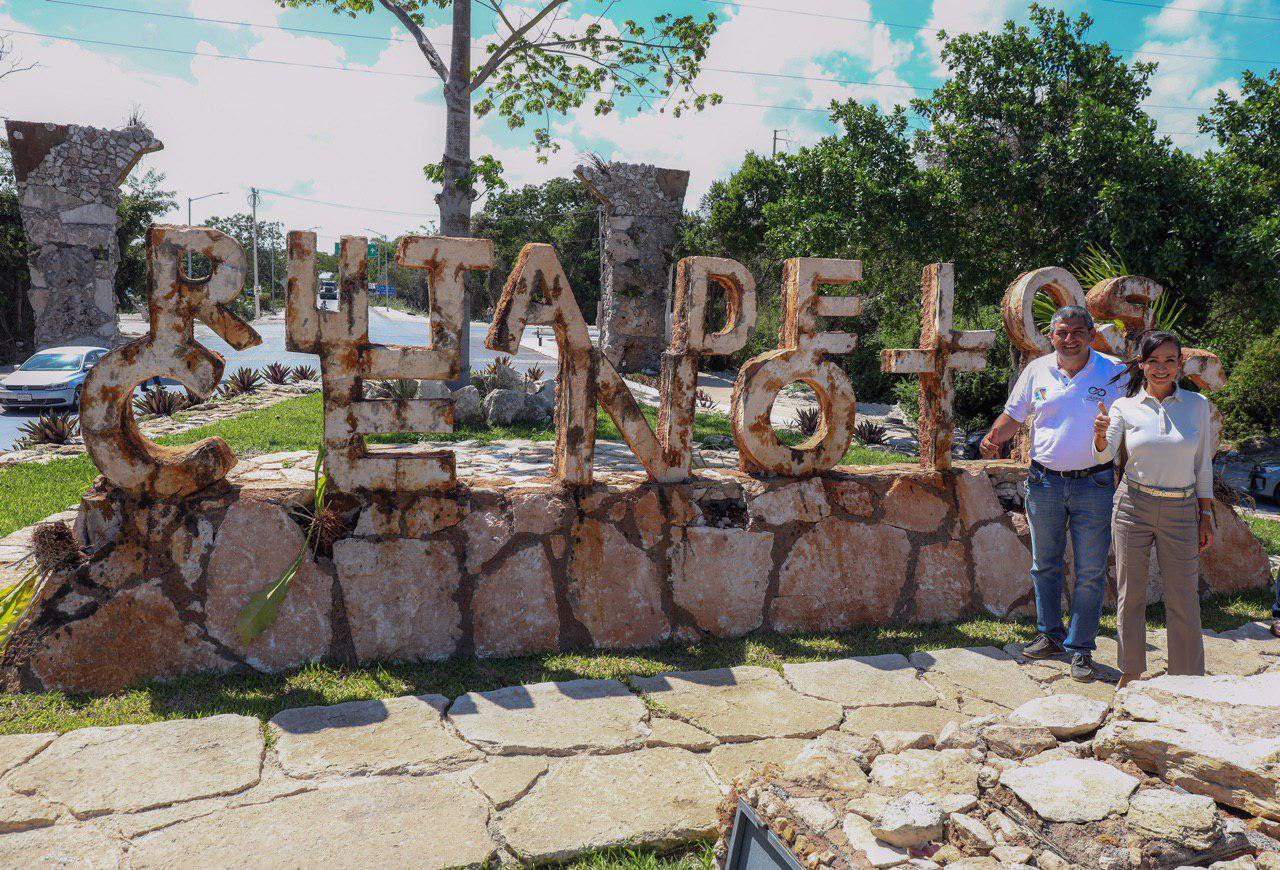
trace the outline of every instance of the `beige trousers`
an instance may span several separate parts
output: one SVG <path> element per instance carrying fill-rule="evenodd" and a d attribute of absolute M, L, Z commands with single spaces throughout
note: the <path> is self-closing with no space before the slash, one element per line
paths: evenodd
<path fill-rule="evenodd" d="M 1163 585 L 1167 619 L 1168 673 L 1178 675 L 1204 675 L 1204 654 L 1198 586 L 1199 572 L 1198 502 L 1194 496 L 1183 498 L 1163 498 L 1133 490 L 1122 482 L 1117 490 L 1113 511 L 1113 539 L 1116 557 L 1118 596 L 1118 666 L 1126 674 L 1144 673 L 1146 669 L 1145 625 L 1150 555 L 1154 548 Z"/>

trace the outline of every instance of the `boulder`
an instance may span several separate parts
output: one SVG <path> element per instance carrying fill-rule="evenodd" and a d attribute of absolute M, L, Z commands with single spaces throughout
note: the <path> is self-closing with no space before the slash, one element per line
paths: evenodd
<path fill-rule="evenodd" d="M 1116 694 L 1116 716 L 1100 730 L 1094 742 L 1099 757 L 1119 756 L 1134 761 L 1140 768 L 1192 793 L 1205 795 L 1223 804 L 1280 821 L 1280 737 L 1280 671 L 1256 675 L 1211 677 L 1165 676 L 1135 683 Z"/>
<path fill-rule="evenodd" d="M 486 396 L 483 401 L 483 409 L 487 423 L 491 426 L 509 426 L 525 418 L 527 397 L 524 393 L 509 389 L 495 389 Z"/>
<path fill-rule="evenodd" d="M 1011 790 L 1046 821 L 1081 823 L 1099 821 L 1113 815 L 1123 814 L 1128 809 L 1129 797 L 1139 784 L 1139 779 L 1100 761 L 1085 759 L 1064 759 L 1043 764 L 1013 767 L 1004 771 L 1000 777 L 1000 783 Z"/>
<path fill-rule="evenodd" d="M 1206 796 L 1186 794 L 1164 789 L 1148 789 L 1140 792 L 1131 799 L 1127 821 L 1139 833 L 1168 840 L 1195 851 L 1208 849 L 1221 835 L 1222 831 L 1214 800 Z"/>
<path fill-rule="evenodd" d="M 527 386 L 527 379 L 524 373 L 509 365 L 494 365 L 492 377 L 496 390 L 513 390 L 525 393 Z"/>
<path fill-rule="evenodd" d="M 945 829 L 946 817 L 940 805 L 934 800 L 912 792 L 890 802 L 873 822 L 871 830 L 876 837 L 895 846 L 911 849 L 941 837 Z"/>
<path fill-rule="evenodd" d="M 485 422 L 485 415 L 480 392 L 474 385 L 467 385 L 455 391 L 452 395 L 454 403 L 454 421 L 456 426 L 465 424 L 476 425 Z"/>
<path fill-rule="evenodd" d="M 1049 730 L 1058 739 L 1068 739 L 1091 733 L 1101 726 L 1109 710 L 1108 703 L 1067 693 L 1033 699 L 1016 708 L 1008 717 L 1011 722 L 1040 726 Z"/>
<path fill-rule="evenodd" d="M 449 388 L 444 381 L 423 379 L 418 381 L 416 392 L 416 399 L 421 400 L 431 400 L 446 399 L 450 398 Z"/>

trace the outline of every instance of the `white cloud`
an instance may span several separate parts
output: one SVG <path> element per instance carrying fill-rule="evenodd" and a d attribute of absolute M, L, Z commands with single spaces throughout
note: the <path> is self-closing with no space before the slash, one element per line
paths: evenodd
<path fill-rule="evenodd" d="M 964 33 L 1001 29 L 1006 20 L 1015 18 L 1026 9 L 1026 4 L 1017 0 L 934 0 L 930 17 L 926 23 L 927 28 L 943 29 L 949 38 Z M 921 30 L 920 39 L 932 54 L 935 74 L 944 77 L 948 70 L 941 60 L 942 40 L 934 30 Z"/>

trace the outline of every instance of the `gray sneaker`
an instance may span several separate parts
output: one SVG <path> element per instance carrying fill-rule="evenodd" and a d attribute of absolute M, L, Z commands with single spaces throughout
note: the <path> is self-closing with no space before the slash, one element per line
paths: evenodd
<path fill-rule="evenodd" d="M 1028 659 L 1044 659 L 1061 657 L 1065 652 L 1065 648 L 1060 643 L 1046 635 L 1042 634 L 1022 649 L 1022 656 Z"/>
<path fill-rule="evenodd" d="M 1083 653 L 1075 653 L 1072 658 L 1070 672 L 1073 679 L 1080 682 L 1092 682 L 1099 678 L 1097 667 L 1090 655 Z"/>

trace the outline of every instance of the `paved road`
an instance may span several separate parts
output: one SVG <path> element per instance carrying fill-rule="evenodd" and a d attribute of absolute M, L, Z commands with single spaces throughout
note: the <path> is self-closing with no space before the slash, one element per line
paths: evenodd
<path fill-rule="evenodd" d="M 227 359 L 226 374 L 242 366 L 260 368 L 277 361 L 290 365 L 305 364 L 319 367 L 318 358 L 314 355 L 293 353 L 286 350 L 284 344 L 285 325 L 283 319 L 274 318 L 257 321 L 255 327 L 263 337 L 262 345 L 243 351 L 236 351 L 201 324 L 195 332 L 198 340 Z M 388 313 L 376 308 L 370 310 L 370 336 L 373 341 L 392 344 L 424 344 L 426 340 L 426 319 L 394 311 Z M 14 442 L 20 437 L 19 428 L 21 424 L 38 416 L 38 411 L 0 412 L 0 451 L 11 449 Z M 484 342 L 489 323 L 472 321 L 470 338 L 473 368 L 482 368 L 501 355 L 484 348 Z M 549 376 L 555 372 L 555 359 L 523 347 L 512 361 L 521 371 L 538 364 Z M 549 353 L 555 354 L 553 341 L 548 347 Z"/>

